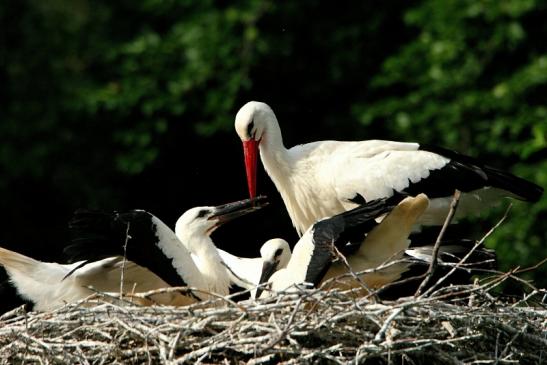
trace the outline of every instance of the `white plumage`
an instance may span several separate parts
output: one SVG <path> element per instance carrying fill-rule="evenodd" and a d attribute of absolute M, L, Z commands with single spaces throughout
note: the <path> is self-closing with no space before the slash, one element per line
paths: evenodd
<path fill-rule="evenodd" d="M 124 294 L 138 293 L 161 288 L 168 286 L 164 281 L 148 270 L 126 260 L 124 265 L 122 257 L 112 257 L 82 265 L 82 261 L 67 265 L 50 262 L 42 262 L 10 250 L 0 248 L 0 264 L 6 269 L 11 281 L 21 296 L 34 303 L 34 309 L 41 311 L 50 310 L 68 303 L 83 299 L 94 293 L 90 287 L 97 291 L 114 293 L 115 296 L 119 295 L 122 265 L 124 268 Z M 188 304 L 195 301 L 176 293 L 162 293 L 152 297 L 153 302 L 164 304 Z M 75 268 L 79 269 L 72 273 Z"/>
<path fill-rule="evenodd" d="M 274 273 L 269 279 L 272 291 L 279 291 L 287 289 L 295 285 L 310 282 L 315 285 L 333 277 L 348 273 L 347 267 L 332 254 L 333 246 L 344 248 L 348 240 L 345 236 L 350 230 L 353 238 L 357 238 L 358 249 L 346 256 L 352 271 L 357 272 L 378 267 L 382 264 L 400 259 L 409 245 L 408 237 L 412 230 L 412 226 L 428 207 L 428 199 L 423 193 L 414 198 L 410 197 L 406 198 L 396 206 L 376 225 L 377 218 L 382 217 L 390 210 L 383 202 L 373 202 L 369 204 L 371 210 L 364 206 L 353 211 L 319 221 L 306 231 L 294 248 L 292 257 L 286 269 L 282 269 Z M 360 279 L 371 289 L 379 288 L 398 279 L 409 267 L 409 263 L 397 263 L 377 272 L 362 275 Z M 348 288 L 359 286 L 359 282 L 351 278 L 334 282 L 333 286 Z"/>
<path fill-rule="evenodd" d="M 255 298 L 256 288 L 260 282 L 268 279 L 271 274 L 278 270 L 286 267 L 291 257 L 291 252 L 289 244 L 283 239 L 277 238 L 266 241 L 262 246 L 260 250 L 260 257 L 253 258 L 239 257 L 220 249 L 218 251 L 229 272 L 231 282 L 241 287 L 251 291 L 251 297 Z"/>
<path fill-rule="evenodd" d="M 70 224 L 75 242 L 66 250 L 81 259 L 89 255 L 121 255 L 126 254 L 127 258 L 144 267 L 160 277 L 170 286 L 187 286 L 200 289 L 194 294 L 201 299 L 210 299 L 209 293 L 220 295 L 227 295 L 232 284 L 230 275 L 210 235 L 219 226 L 233 219 L 261 208 L 266 204 L 263 197 L 259 197 L 213 207 L 196 207 L 185 212 L 177 221 L 174 232 L 157 217 L 146 211 L 138 210 L 110 215 L 105 213 L 84 211 L 76 212 Z M 128 237 L 127 248 L 124 248 L 126 232 Z"/>
<path fill-rule="evenodd" d="M 289 149 L 285 148 L 277 119 L 270 106 L 259 102 L 249 102 L 240 109 L 235 118 L 235 129 L 243 143 L 248 184 L 251 197 L 256 193 L 256 156 L 258 148 L 265 169 L 281 194 L 291 219 L 299 234 L 303 233 L 317 220 L 343 212 L 371 200 L 391 196 L 396 192 L 406 192 L 413 196 L 423 192 L 432 200 L 429 208 L 420 219 L 420 224 L 441 224 L 447 214 L 450 200 L 456 188 L 463 192 L 458 212 L 459 216 L 474 212 L 489 202 L 496 202 L 500 196 L 514 196 L 524 200 L 537 201 L 544 190 L 536 185 L 505 172 L 481 164 L 472 158 L 439 148 L 425 147 L 418 144 L 378 140 L 372 140 L 355 142 L 321 141 L 299 145 Z"/>

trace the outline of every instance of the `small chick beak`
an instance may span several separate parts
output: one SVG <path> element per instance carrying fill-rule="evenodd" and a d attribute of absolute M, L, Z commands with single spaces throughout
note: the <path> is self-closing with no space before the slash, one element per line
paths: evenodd
<path fill-rule="evenodd" d="M 273 275 L 277 268 L 279 262 L 275 261 L 271 260 L 272 261 L 264 261 L 262 268 L 262 271 L 261 276 L 259 281 L 259 285 L 264 283 L 268 281 L 271 276 Z M 256 292 L 256 298 L 260 298 L 261 295 L 263 291 L 263 287 L 259 287 Z"/>
<path fill-rule="evenodd" d="M 248 188 L 251 199 L 256 196 L 256 182 L 257 168 L 258 146 L 260 141 L 258 141 L 251 139 L 243 142 L 244 156 L 246 172 Z"/>
<path fill-rule="evenodd" d="M 247 199 L 218 206 L 216 206 L 213 214 L 208 219 L 210 220 L 217 219 L 217 224 L 214 226 L 217 227 L 234 219 L 239 217 L 253 212 L 260 209 L 268 204 L 266 196 L 260 196 L 251 199 Z"/>

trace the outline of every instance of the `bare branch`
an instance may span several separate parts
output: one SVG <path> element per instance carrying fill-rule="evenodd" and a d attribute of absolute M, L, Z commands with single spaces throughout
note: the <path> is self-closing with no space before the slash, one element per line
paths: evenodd
<path fill-rule="evenodd" d="M 435 243 L 432 254 L 432 260 L 428 269 L 425 277 L 415 293 L 415 297 L 420 296 L 422 292 L 429 283 L 432 277 L 437 266 L 438 257 L 438 253 L 440 248 L 440 244 L 445 233 L 447 228 L 451 222 L 455 214 L 459 201 L 461 194 L 459 190 L 455 190 L 454 195 L 452 201 L 450 205 L 450 209 Z"/>

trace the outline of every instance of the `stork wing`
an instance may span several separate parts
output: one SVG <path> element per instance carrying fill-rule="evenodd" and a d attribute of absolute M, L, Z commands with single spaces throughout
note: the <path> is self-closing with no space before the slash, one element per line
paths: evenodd
<path fill-rule="evenodd" d="M 86 287 L 91 286 L 102 292 L 119 292 L 123 269 L 124 288 L 124 292 L 141 292 L 161 288 L 169 287 L 169 285 L 154 273 L 147 269 L 138 265 L 131 261 L 127 260 L 123 263 L 123 257 L 113 257 L 90 263 L 75 271 L 73 275 L 74 280 L 78 285 Z"/>
<path fill-rule="evenodd" d="M 412 195 L 415 191 L 433 194 L 432 197 L 452 195 L 458 182 L 454 180 L 454 175 L 446 181 L 439 181 L 440 175 L 435 179 L 435 183 L 430 183 L 428 188 L 420 186 L 432 176 L 432 172 L 443 168 L 451 161 L 447 158 L 431 152 L 419 150 L 417 144 L 373 140 L 340 145 L 339 151 L 335 157 L 329 160 L 327 169 L 339 201 L 348 209 L 355 206 L 355 203 L 362 203 L 377 199 L 391 196 L 396 192 L 407 192 Z"/>
<path fill-rule="evenodd" d="M 351 210 L 320 221 L 316 223 L 310 228 L 313 250 L 308 263 L 305 282 L 309 282 L 317 285 L 328 270 L 333 259 L 335 258 L 333 246 L 346 255 L 359 248 L 367 234 L 377 225 L 376 218 L 380 217 L 388 212 L 393 208 L 393 204 L 387 199 L 374 200 L 364 205 Z M 306 235 L 301 239 L 305 239 Z"/>
<path fill-rule="evenodd" d="M 102 212 L 85 210 L 77 210 L 69 223 L 72 239 L 71 243 L 64 250 L 71 260 L 86 260 L 87 262 L 111 256 L 123 256 L 157 275 L 171 286 L 183 286 L 188 284 L 199 285 L 203 280 L 189 252 L 180 241 L 172 230 L 159 219 L 150 213 L 142 210 L 134 210 L 124 213 L 116 213 L 110 214 Z"/>
<path fill-rule="evenodd" d="M 379 265 L 389 259 L 403 254 L 404 250 L 408 248 L 410 242 L 408 238 L 412 231 L 413 226 L 427 208 L 429 204 L 429 200 L 425 194 L 420 194 L 415 197 L 407 197 L 394 207 L 381 222 L 370 230 L 364 242 L 358 250 L 357 255 L 368 262 Z"/>
<path fill-rule="evenodd" d="M 65 303 L 85 298 L 91 293 L 85 286 L 90 285 L 96 286 L 100 291 L 106 283 L 100 280 L 93 280 L 93 278 L 98 279 L 98 273 L 108 271 L 103 268 L 111 265 L 115 258 L 109 258 L 83 266 L 81 262 L 67 265 L 39 261 L 10 250 L 0 248 L 0 264 L 4 266 L 19 294 L 34 303 L 37 310 L 44 310 L 56 307 Z M 80 267 L 79 277 L 83 278 L 86 285 L 82 285 L 80 280 L 73 278 L 64 281 L 64 277 L 78 267 Z M 117 282 L 119 290 L 119 277 Z"/>
<path fill-rule="evenodd" d="M 457 190 L 468 192 L 486 187 L 493 187 L 506 191 L 506 195 L 511 195 L 523 200 L 537 201 L 544 190 L 535 184 L 506 172 L 485 165 L 477 159 L 449 150 L 434 146 L 376 140 L 358 142 L 350 142 L 326 145 L 324 149 L 335 148 L 331 153 L 332 158 L 326 159 L 325 165 L 321 169 L 332 184 L 339 201 L 348 209 L 355 206 L 351 203 L 359 203 L 393 195 L 394 191 L 415 195 L 424 192 L 431 199 L 450 196 Z"/>

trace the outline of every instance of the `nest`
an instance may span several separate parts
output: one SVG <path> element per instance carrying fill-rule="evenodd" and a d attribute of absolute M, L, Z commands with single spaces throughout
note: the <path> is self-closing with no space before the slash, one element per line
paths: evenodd
<path fill-rule="evenodd" d="M 382 302 L 371 297 L 355 297 L 351 292 L 312 290 L 281 294 L 268 300 L 235 302 L 228 297 L 198 303 L 187 307 L 139 306 L 123 301 L 115 303 L 99 294 L 80 302 L 67 305 L 55 311 L 42 313 L 27 313 L 20 307 L 0 317 L 0 351 L 2 364 L 31 363 L 55 364 L 62 363 L 96 364 L 157 363 L 175 364 L 194 363 L 239 363 L 258 364 L 287 363 L 293 364 L 312 363 L 437 363 L 448 364 L 471 363 L 481 364 L 498 363 L 538 364 L 547 362 L 547 290 L 534 290 L 518 301 L 503 301 L 491 294 L 491 290 L 510 275 L 488 279 L 487 283 L 441 288 L 425 296 L 402 298 L 396 301 Z"/>
<path fill-rule="evenodd" d="M 442 282 L 457 269 L 465 268 L 465 261 L 503 219 L 474 246 L 472 250 L 443 277 L 433 281 L 440 239 L 453 214 L 459 197 L 456 192 L 451 211 L 435 245 L 432 262 L 414 296 L 401 298 L 396 301 L 383 301 L 358 278 L 348 265 L 348 276 L 358 281 L 361 288 L 349 290 L 300 289 L 256 301 L 235 302 L 232 297 L 218 297 L 210 293 L 214 299 L 184 307 L 142 306 L 101 293 L 51 312 L 27 312 L 21 307 L 0 316 L 0 364 L 32 363 L 49 364 L 103 364 L 152 363 L 179 364 L 190 363 L 305 364 L 310 363 L 427 364 L 536 364 L 547 363 L 547 290 L 537 288 L 515 275 L 534 269 L 547 262 L 547 258 L 531 268 L 495 274 L 469 285 L 454 285 L 442 287 Z M 515 280 L 527 287 L 528 294 L 518 300 L 502 298 L 493 293 L 507 279 Z M 135 295 L 137 302 L 142 303 L 160 291 L 197 290 L 190 288 L 169 288 Z"/>

